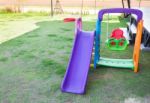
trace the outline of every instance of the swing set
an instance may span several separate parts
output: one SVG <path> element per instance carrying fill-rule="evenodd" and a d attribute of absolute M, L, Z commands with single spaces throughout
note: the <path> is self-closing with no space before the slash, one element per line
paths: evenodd
<path fill-rule="evenodd" d="M 104 9 L 100 11 L 98 15 L 98 19 L 96 24 L 95 39 L 95 49 L 94 53 L 95 51 L 94 60 L 94 68 L 98 67 L 96 66 L 98 65 L 111 67 L 124 68 L 128 68 L 132 70 L 134 70 L 134 72 L 138 72 L 138 67 L 140 51 L 141 38 L 142 36 L 143 22 L 142 17 L 143 15 L 141 11 L 136 9 L 117 8 L 112 8 L 114 9 Z M 130 13 L 137 15 L 137 22 L 138 20 L 137 27 L 137 32 L 135 42 L 133 54 L 133 58 L 131 59 L 119 59 L 105 58 L 100 56 L 100 46 L 101 30 L 101 23 L 103 19 L 103 15 L 107 13 L 121 13 L 132 14 Z M 109 41 L 108 44 L 111 44 L 111 41 Z"/>

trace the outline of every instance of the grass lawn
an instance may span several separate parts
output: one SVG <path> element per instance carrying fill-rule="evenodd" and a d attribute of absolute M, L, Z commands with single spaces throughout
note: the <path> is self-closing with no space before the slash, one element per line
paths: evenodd
<path fill-rule="evenodd" d="M 121 103 L 131 103 L 131 101 L 137 103 L 148 103 L 150 100 L 150 56 L 149 52 L 141 51 L 140 62 L 140 70 L 136 75 L 133 71 L 126 69 L 119 69 L 103 67 L 98 67 L 96 70 L 90 69 L 87 84 L 86 91 L 86 95 L 79 95 L 64 93 L 60 92 L 60 85 L 64 75 L 71 51 L 72 45 L 74 38 L 74 23 L 64 23 L 61 16 L 57 16 L 52 18 L 44 14 L 34 14 L 1 14 L 0 17 L 0 57 L 0 103 Z M 132 58 L 133 46 L 129 46 L 127 50 L 119 52 L 109 51 L 106 47 L 105 43 L 106 37 L 106 22 L 104 21 L 102 25 L 103 28 L 102 37 L 101 55 L 106 57 L 119 58 Z M 84 16 L 83 19 L 83 26 L 84 30 L 94 30 L 95 28 L 96 16 Z M 110 30 L 117 27 L 124 27 L 126 22 L 122 19 L 117 17 L 113 17 L 111 22 L 109 26 Z"/>

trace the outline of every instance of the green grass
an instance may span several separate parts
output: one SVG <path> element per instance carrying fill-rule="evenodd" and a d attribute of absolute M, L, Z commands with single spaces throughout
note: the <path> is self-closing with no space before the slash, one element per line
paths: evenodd
<path fill-rule="evenodd" d="M 0 28 L 1 36 L 6 37 L 12 35 L 20 35 L 17 37 L 12 38 L 14 39 L 9 39 L 1 44 L 0 45 L 0 102 L 3 103 L 121 103 L 132 101 L 144 103 L 150 96 L 150 87 L 149 89 L 150 81 L 150 66 L 149 62 L 150 60 L 149 52 L 141 52 L 140 63 L 140 72 L 136 74 L 132 71 L 127 69 L 119 69 L 103 67 L 98 67 L 96 70 L 90 69 L 88 79 L 85 95 L 79 95 L 64 93 L 60 92 L 60 87 L 68 62 L 71 51 L 72 45 L 74 38 L 74 23 L 64 23 L 61 17 L 57 16 L 52 18 L 46 15 L 38 15 L 30 13 L 28 14 L 4 14 L 0 15 Z M 106 47 L 105 43 L 106 37 L 106 22 L 103 22 L 102 27 L 102 42 L 101 52 L 102 56 L 106 57 L 119 58 L 132 58 L 133 46 L 129 46 L 127 50 L 119 52 L 109 51 Z M 96 16 L 83 16 L 83 30 L 94 30 L 95 26 Z M 127 21 L 116 17 L 111 17 L 112 21 L 118 21 L 109 23 L 109 33 L 113 28 L 120 27 L 124 27 Z M 12 28 L 14 30 L 12 34 L 11 33 Z"/>

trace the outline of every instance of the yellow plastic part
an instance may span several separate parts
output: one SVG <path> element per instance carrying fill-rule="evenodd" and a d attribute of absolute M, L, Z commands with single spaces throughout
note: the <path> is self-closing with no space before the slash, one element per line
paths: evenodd
<path fill-rule="evenodd" d="M 137 73 L 138 71 L 139 58 L 140 54 L 140 47 L 142 35 L 143 27 L 143 20 L 141 20 L 138 22 L 137 29 L 137 34 L 136 35 L 134 48 L 133 55 L 134 68 L 134 72 Z"/>

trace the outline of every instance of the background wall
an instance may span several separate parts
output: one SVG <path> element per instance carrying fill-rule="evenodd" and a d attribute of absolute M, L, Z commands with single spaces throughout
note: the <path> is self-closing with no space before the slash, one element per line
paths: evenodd
<path fill-rule="evenodd" d="M 24 11 L 38 11 L 36 10 L 41 11 L 50 11 L 51 1 L 52 0 L 0 0 L 0 7 L 8 7 L 8 6 L 12 8 L 14 8 L 14 6 L 18 8 L 22 8 L 19 10 Z M 68 12 L 69 11 L 77 10 L 80 11 L 79 9 L 81 9 L 82 1 L 82 0 L 60 0 L 60 3 L 64 11 L 68 11 L 66 10 L 69 8 Z M 123 0 L 96 0 L 96 7 L 97 9 L 104 8 L 118 7 L 122 7 L 122 3 L 121 1 Z M 91 9 L 89 10 L 95 9 L 95 0 L 83 0 L 83 5 L 85 10 L 88 8 L 88 10 Z M 150 0 L 142 0 L 141 3 L 141 7 L 150 7 Z M 139 0 L 131 0 L 131 7 L 138 7 L 139 5 Z M 53 3 L 55 9 L 56 0 L 53 0 Z M 127 4 L 126 2 L 128 1 L 124 0 L 126 6 L 127 8 Z M 76 7 L 80 7 L 81 8 L 76 8 Z"/>
<path fill-rule="evenodd" d="M 21 1 L 23 2 L 23 5 L 30 6 L 50 6 L 50 0 L 0 0 L 0 5 L 2 6 L 7 5 L 16 4 Z M 107 6 L 111 7 L 120 6 L 121 4 L 121 0 L 96 0 L 97 4 L 97 6 Z M 82 0 L 61 0 L 60 1 L 62 5 L 62 6 L 66 7 L 71 6 L 71 7 L 73 6 L 77 7 L 81 6 Z M 84 5 L 90 7 L 95 5 L 95 0 L 83 0 L 84 1 Z M 142 0 L 141 5 L 141 6 L 146 7 L 150 7 L 150 0 Z M 138 6 L 138 0 L 131 0 L 131 5 L 134 6 Z M 56 0 L 53 0 L 53 1 L 55 5 Z"/>

